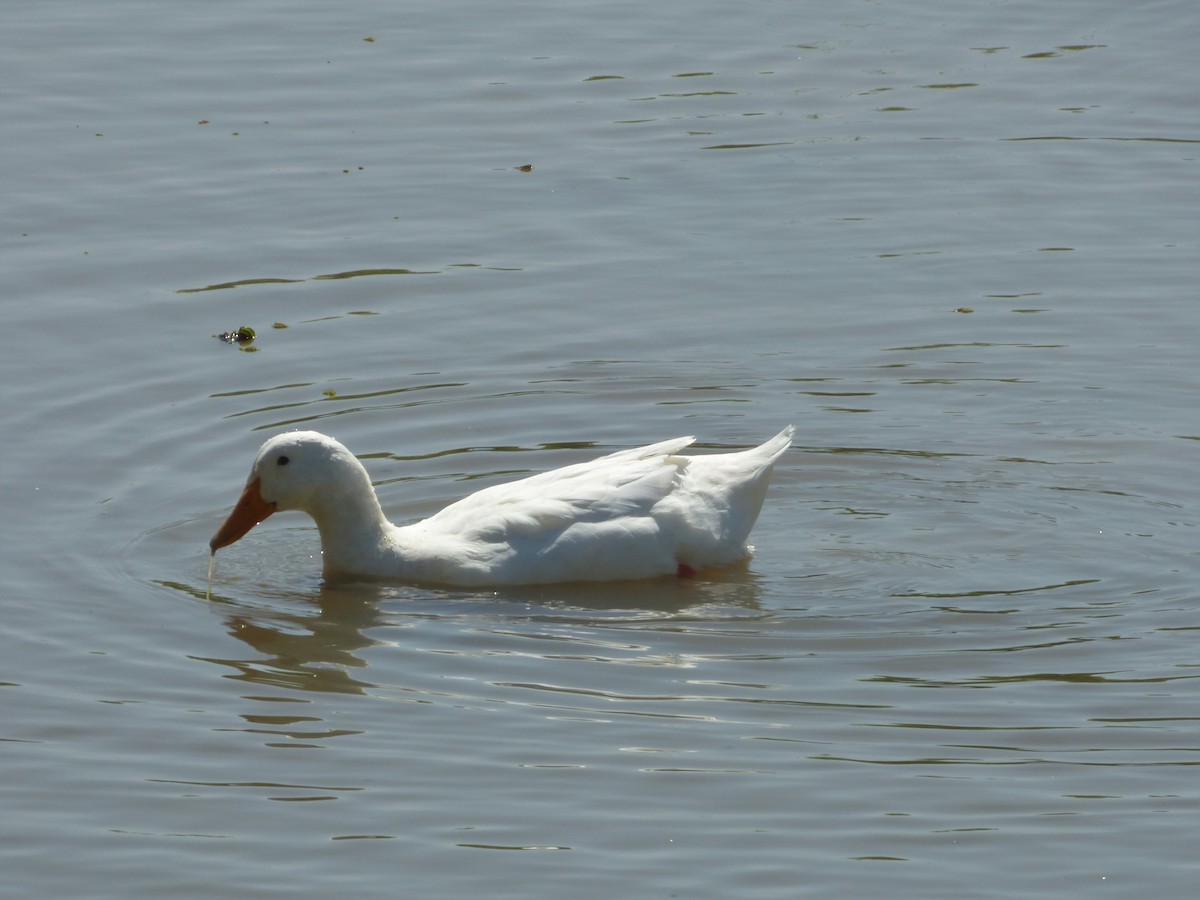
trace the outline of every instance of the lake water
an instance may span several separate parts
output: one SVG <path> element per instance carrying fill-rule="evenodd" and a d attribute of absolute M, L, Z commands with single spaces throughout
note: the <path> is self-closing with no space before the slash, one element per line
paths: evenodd
<path fill-rule="evenodd" d="M 4 897 L 962 898 L 1191 896 L 1199 880 L 1200 746 L 1198 223 L 1197 12 L 1192 2 L 647 3 L 164 3 L 61 1 L 8 7 L 1 30 L 5 295 L 0 333 L 4 538 L 0 649 L 0 868 Z M 323 585 L 312 521 L 280 514 L 219 555 L 209 597 L 207 541 L 236 498 L 259 443 L 292 426 L 331 432 L 362 457 L 392 518 L 409 521 L 484 485 L 684 433 L 709 450 L 750 446 L 794 422 L 798 444 L 779 464 L 748 565 L 699 580 L 489 591 Z M 245 324 L 258 333 L 250 346 L 213 338 Z"/>

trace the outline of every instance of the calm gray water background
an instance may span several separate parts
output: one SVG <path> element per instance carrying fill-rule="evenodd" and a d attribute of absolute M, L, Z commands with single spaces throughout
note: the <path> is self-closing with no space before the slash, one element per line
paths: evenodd
<path fill-rule="evenodd" d="M 9 4 L 0 16 L 4 304 L 0 309 L 3 529 L 0 640 L 0 873 L 7 897 L 975 898 L 1192 896 L 1200 879 L 1195 837 L 1200 821 L 1198 271 L 1197 9 L 1193 2 L 664 3 L 62 2 Z M 268 435 L 297 425 L 331 432 L 363 457 L 393 518 L 410 520 L 485 484 L 687 432 L 711 449 L 749 446 L 791 421 L 801 438 L 779 467 L 749 565 L 710 581 L 479 592 L 323 586 L 311 522 L 281 514 L 219 557 L 211 600 L 205 597 L 207 540 L 236 497 L 256 448 Z M 223 344 L 212 336 L 245 324 L 259 332 L 252 348 Z"/>

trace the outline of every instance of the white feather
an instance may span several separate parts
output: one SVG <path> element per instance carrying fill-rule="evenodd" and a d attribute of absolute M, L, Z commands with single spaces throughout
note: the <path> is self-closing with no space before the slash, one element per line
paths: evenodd
<path fill-rule="evenodd" d="M 680 455 L 695 440 L 688 436 L 628 450 L 479 491 L 414 524 L 398 527 L 385 520 L 364 467 L 339 442 L 315 432 L 292 432 L 267 440 L 256 458 L 246 491 L 257 483 L 262 502 L 274 509 L 301 509 L 314 517 L 321 534 L 326 575 L 379 578 L 476 586 L 645 578 L 736 562 L 750 552 L 745 542 L 761 508 L 773 465 L 790 444 L 793 430 L 790 426 L 761 446 L 741 452 L 693 456 Z M 214 551 L 248 531 L 231 527 L 237 509 L 211 542 Z"/>

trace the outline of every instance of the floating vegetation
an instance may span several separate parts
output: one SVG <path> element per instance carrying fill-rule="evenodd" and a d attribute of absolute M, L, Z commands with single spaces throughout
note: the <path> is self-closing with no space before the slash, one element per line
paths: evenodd
<path fill-rule="evenodd" d="M 256 336 L 254 329 L 248 326 L 244 325 L 234 331 L 226 332 L 214 336 L 223 341 L 228 343 L 245 344 L 253 341 Z"/>

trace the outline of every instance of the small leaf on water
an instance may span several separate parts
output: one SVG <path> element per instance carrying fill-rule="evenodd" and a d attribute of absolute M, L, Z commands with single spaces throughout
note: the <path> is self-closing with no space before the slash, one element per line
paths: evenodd
<path fill-rule="evenodd" d="M 254 329 L 248 326 L 242 325 L 236 331 L 224 332 L 214 336 L 219 339 L 228 343 L 248 343 L 253 341 L 256 336 Z"/>

